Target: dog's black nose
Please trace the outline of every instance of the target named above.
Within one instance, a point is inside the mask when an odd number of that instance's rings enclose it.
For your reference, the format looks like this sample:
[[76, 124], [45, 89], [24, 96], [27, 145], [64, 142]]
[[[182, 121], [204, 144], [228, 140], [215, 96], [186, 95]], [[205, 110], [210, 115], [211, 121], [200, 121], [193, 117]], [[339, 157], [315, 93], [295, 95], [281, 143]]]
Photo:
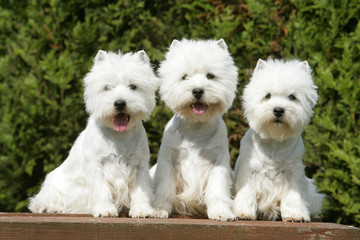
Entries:
[[125, 109], [126, 105], [126, 101], [122, 100], [116, 100], [114, 103], [115, 108], [119, 111], [121, 111]]
[[192, 93], [194, 97], [198, 100], [201, 98], [204, 93], [204, 90], [201, 88], [196, 88], [192, 90]]
[[275, 107], [273, 110], [274, 115], [278, 118], [279, 118], [283, 115], [285, 111], [284, 108], [279, 107]]

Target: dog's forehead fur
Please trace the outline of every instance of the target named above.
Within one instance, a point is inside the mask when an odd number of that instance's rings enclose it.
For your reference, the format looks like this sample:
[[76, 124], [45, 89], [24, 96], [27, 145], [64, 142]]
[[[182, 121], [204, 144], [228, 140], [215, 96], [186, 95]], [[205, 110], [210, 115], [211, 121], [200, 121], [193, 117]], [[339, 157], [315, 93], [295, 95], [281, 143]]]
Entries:
[[[255, 71], [252, 78], [254, 82], [261, 81], [267, 89], [270, 86], [274, 86], [271, 88], [278, 89], [283, 89], [300, 88], [314, 85], [311, 77], [311, 73], [305, 70], [302, 66], [300, 62], [295, 60], [289, 62], [271, 61], [267, 62], [264, 68], [259, 70]], [[267, 81], [262, 80], [266, 79]]]
[[303, 63], [297, 60], [286, 61], [278, 60], [269, 60], [263, 63], [264, 64], [260, 69], [256, 69], [249, 83], [246, 87], [250, 93], [248, 94], [255, 94], [262, 99], [267, 93], [269, 93], [274, 96], [287, 96], [293, 93], [298, 98], [305, 98], [302, 100], [307, 100], [315, 103], [317, 99], [316, 88], [312, 79], [311, 73], [311, 69], [306, 67]]
[[[133, 84], [137, 84], [147, 89], [156, 90], [158, 86], [158, 81], [150, 65], [146, 61], [142, 61], [140, 56], [136, 53], [127, 53], [123, 55], [120, 51], [118, 54], [112, 52], [108, 52], [105, 56], [102, 56], [102, 59], [98, 61], [95, 60], [94, 65], [90, 72], [84, 80], [86, 85], [95, 84], [109, 84], [113, 86], [120, 84], [124, 85]], [[148, 78], [144, 78], [144, 76], [148, 76]]]
[[[232, 58], [227, 50], [221, 47], [217, 41], [211, 40], [190, 40], [184, 39], [179, 42], [171, 46], [166, 56], [159, 69], [159, 76], [167, 81], [175, 80], [179, 80], [183, 74], [190, 74], [205, 73], [209, 72], [219, 77], [231, 75], [232, 80], [237, 81], [237, 69], [235, 66]], [[165, 71], [172, 68], [172, 72]]]

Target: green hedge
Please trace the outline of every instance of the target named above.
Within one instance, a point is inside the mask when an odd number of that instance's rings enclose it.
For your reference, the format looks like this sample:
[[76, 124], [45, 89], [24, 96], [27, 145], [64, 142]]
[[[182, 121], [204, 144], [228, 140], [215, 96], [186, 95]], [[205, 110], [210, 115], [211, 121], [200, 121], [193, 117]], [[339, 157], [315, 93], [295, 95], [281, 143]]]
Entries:
[[[251, 0], [229, 1], [222, 0], [133, 1], [127, 0], [111, 1], [105, 6], [102, 1], [78, 0], [63, 1], [59, 0], [34, 0], [28, 1], [0, 0], [0, 211], [26, 211], [27, 198], [37, 191], [45, 175], [60, 164], [66, 157], [76, 137], [85, 128], [87, 116], [84, 109], [82, 79], [91, 66], [93, 57], [99, 49], [129, 51], [146, 50], [156, 69], [173, 38], [224, 38], [239, 69], [239, 95], [231, 111], [224, 116], [229, 131], [230, 149], [233, 166], [238, 154], [239, 141], [248, 127], [242, 116], [240, 97], [243, 87], [248, 81], [258, 58], [298, 58], [308, 61], [314, 71], [313, 75], [319, 90], [320, 99], [316, 107], [314, 117], [304, 134], [306, 149], [305, 161], [308, 176], [313, 177], [319, 190], [327, 195], [323, 209], [323, 220], [360, 226], [360, 65], [360, 5], [357, 0], [258, 1]], [[145, 123], [150, 143], [151, 163], [155, 162], [164, 126], [173, 114], [159, 101], [150, 121]]]

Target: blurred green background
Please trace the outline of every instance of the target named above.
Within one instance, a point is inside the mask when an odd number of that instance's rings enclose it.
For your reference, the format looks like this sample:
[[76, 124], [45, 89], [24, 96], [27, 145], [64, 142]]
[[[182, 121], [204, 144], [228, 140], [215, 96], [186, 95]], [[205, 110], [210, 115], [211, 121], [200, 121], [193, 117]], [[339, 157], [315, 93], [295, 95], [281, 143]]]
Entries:
[[[184, 38], [207, 39], [225, 39], [239, 70], [239, 83], [238, 96], [231, 110], [224, 116], [229, 132], [230, 150], [233, 166], [238, 154], [239, 143], [248, 126], [242, 115], [240, 96], [259, 58], [297, 58], [309, 61], [320, 97], [312, 121], [303, 134], [307, 152], [303, 160], [307, 167], [307, 175], [313, 178], [319, 190], [327, 195], [323, 208], [322, 220], [360, 226], [360, 23], [360, 4], [358, 0], [310, 0], [300, 1], [292, 0], [234, 1], [212, 0], [138, 1], [122, 0], [117, 1], [73, 0], [32, 0], [26, 1], [0, 0], [0, 211], [27, 211], [27, 198], [37, 192], [46, 174], [58, 166], [65, 159], [77, 135], [85, 128], [87, 115], [84, 109], [82, 79], [92, 65], [93, 58], [99, 49], [115, 51], [119, 49], [125, 52], [130, 51], [146, 50], [156, 70], [172, 40]], [[158, 98], [158, 104], [150, 120], [145, 123], [148, 134], [151, 153], [151, 164], [155, 163], [164, 127], [172, 114]]]

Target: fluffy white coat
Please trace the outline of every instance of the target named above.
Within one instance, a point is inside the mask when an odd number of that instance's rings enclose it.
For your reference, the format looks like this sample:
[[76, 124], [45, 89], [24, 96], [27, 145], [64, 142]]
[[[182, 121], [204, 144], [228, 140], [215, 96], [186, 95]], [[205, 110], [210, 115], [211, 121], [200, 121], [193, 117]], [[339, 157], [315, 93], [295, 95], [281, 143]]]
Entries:
[[159, 69], [159, 73], [161, 80], [160, 93], [162, 99], [175, 114], [166, 127], [164, 133], [156, 165], [152, 170], [155, 174], [153, 181], [155, 192], [154, 206], [165, 210], [169, 213], [176, 213], [186, 215], [207, 215], [210, 219], [226, 221], [236, 219], [231, 209], [232, 203], [230, 189], [232, 184], [229, 152], [226, 126], [221, 116], [231, 106], [235, 96], [237, 81], [237, 69], [227, 49], [227, 45], [222, 39], [218, 41], [197, 41], [184, 39], [180, 41], [174, 40]]
[[[47, 175], [39, 193], [30, 199], [29, 209], [33, 212], [64, 213], [78, 213], [91, 214], [96, 217], [116, 217], [121, 210], [129, 209], [130, 217], [166, 217], [167, 213], [163, 211], [157, 211], [152, 208], [151, 203], [153, 197], [150, 185], [150, 181], [148, 169], [149, 151], [146, 133], [141, 121], [148, 118], [155, 106], [155, 94], [158, 84], [158, 80], [155, 76], [146, 53], [142, 51], [127, 54], [107, 52], [100, 50], [95, 58], [94, 66], [84, 79], [85, 87], [85, 100], [86, 108], [90, 116], [86, 127], [76, 140], [66, 160], [57, 168]], [[122, 105], [116, 104], [119, 100]]]
[[302, 62], [297, 60], [287, 61], [270, 59], [266, 61], [260, 59], [258, 62], [250, 82], [245, 88], [243, 95], [243, 104], [245, 116], [249, 123], [250, 128], [241, 141], [240, 152], [235, 168], [235, 188], [236, 196], [233, 207], [235, 215], [240, 219], [247, 219], [254, 220], [259, 217], [266, 220], [275, 220], [280, 217], [285, 221], [302, 221], [309, 222], [311, 216], [317, 217], [321, 210], [323, 195], [318, 193], [312, 181], [306, 177], [302, 160], [305, 150], [301, 134], [313, 115], [313, 109], [318, 97], [311, 75], [311, 69], [306, 61]]

